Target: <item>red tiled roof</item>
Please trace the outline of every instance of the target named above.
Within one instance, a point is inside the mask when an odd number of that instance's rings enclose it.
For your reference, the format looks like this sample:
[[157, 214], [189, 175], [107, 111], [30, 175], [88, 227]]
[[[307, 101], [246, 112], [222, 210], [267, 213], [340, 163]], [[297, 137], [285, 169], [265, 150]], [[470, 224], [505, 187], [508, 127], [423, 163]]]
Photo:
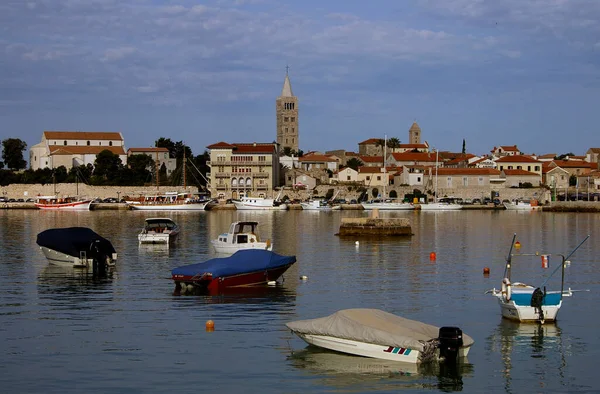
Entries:
[[564, 168], [592, 168], [592, 163], [587, 162], [582, 160], [553, 160], [552, 163], [553, 163], [557, 166]]
[[398, 148], [404, 149], [427, 148], [429, 147], [425, 144], [421, 143], [422, 144], [399, 144]]
[[359, 143], [358, 145], [360, 145], [373, 144], [373, 145], [377, 144], [378, 141], [385, 140], [382, 138], [371, 138], [369, 139]]
[[115, 154], [120, 155], [125, 155], [125, 152], [122, 146], [78, 146], [50, 145], [50, 155], [63, 155], [86, 154], [98, 154], [104, 150], [108, 150]]
[[[491, 175], [489, 176], [496, 175], [500, 175], [500, 171], [496, 169], [484, 168], [451, 168], [439, 167], [437, 171], [438, 176], [461, 175]], [[432, 174], [435, 174], [435, 168], [432, 169]]]
[[233, 150], [232, 154], [251, 153], [265, 153], [270, 154], [274, 152], [275, 148], [274, 143], [235, 143], [231, 144], [224, 142], [219, 142], [214, 144], [207, 146], [207, 149], [229, 149]]
[[232, 145], [222, 141], [208, 146], [207, 145], [207, 149], [228, 149], [228, 148], [232, 149], [235, 147]]
[[79, 140], [123, 140], [121, 133], [117, 132], [92, 132], [70, 131], [44, 131], [44, 135], [46, 139]]
[[404, 162], [436, 162], [436, 153], [416, 152], [404, 152], [402, 153], [392, 153], [393, 158], [397, 161]]
[[533, 158], [529, 156], [521, 155], [513, 155], [511, 156], [506, 156], [496, 160], [496, 163], [541, 163], [540, 161]]
[[311, 154], [312, 155], [307, 155], [303, 156], [298, 159], [301, 162], [337, 162], [337, 160], [325, 155]]
[[461, 155], [450, 160], [445, 163], [445, 165], [454, 165], [463, 162], [468, 162], [468, 160], [474, 157], [475, 157], [475, 155], [469, 154], [461, 154]]
[[505, 151], [512, 151], [517, 152], [520, 150], [517, 147], [517, 145], [512, 145], [514, 146], [499, 146]]

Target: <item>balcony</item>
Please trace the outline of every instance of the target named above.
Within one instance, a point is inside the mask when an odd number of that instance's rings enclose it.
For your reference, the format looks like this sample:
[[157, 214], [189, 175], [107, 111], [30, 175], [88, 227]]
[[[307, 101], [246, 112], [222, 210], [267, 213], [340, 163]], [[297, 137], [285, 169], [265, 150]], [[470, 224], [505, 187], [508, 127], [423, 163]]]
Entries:
[[236, 162], [230, 161], [208, 161], [207, 164], [209, 166], [267, 166], [271, 167], [272, 165], [272, 160], [262, 161], [255, 160], [251, 161], [234, 161]]
[[269, 178], [270, 176], [270, 174], [265, 172], [255, 172], [251, 174], [252, 177], [257, 178]]
[[216, 172], [215, 175], [216, 178], [230, 178], [232, 174], [231, 173], [221, 172]]
[[258, 190], [267, 190], [269, 189], [269, 185], [265, 184], [261, 185], [257, 185], [254, 187]]
[[226, 184], [216, 184], [215, 187], [217, 190], [226, 190], [228, 189], [228, 185]]

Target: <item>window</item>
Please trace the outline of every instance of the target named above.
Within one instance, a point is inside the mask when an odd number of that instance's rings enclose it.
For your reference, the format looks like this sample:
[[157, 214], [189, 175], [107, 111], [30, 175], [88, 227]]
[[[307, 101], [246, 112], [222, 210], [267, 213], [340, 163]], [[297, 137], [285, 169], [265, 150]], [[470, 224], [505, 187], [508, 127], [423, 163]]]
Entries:
[[422, 182], [421, 177], [417, 177], [417, 182], [420, 183]]
[[295, 122], [295, 117], [291, 117], [291, 122]]
[[381, 176], [377, 176], [377, 181], [381, 181], [382, 177], [381, 179]]
[[65, 139], [64, 143], [65, 147], [67, 145], [67, 141]]
[[484, 182], [483, 177], [479, 177], [478, 180], [478, 185], [480, 185], [480, 186], [484, 184]]
[[90, 146], [90, 142], [88, 139], [87, 144], [87, 146]]
[[292, 133], [295, 133], [295, 129], [296, 128], [292, 127]]
[[284, 122], [288, 122], [289, 121], [289, 117], [284, 117]]
[[347, 176], [347, 181], [351, 181], [351, 176]]
[[452, 177], [447, 177], [447, 187], [452, 187]]
[[288, 129], [286, 126], [285, 131], [287, 133], [288, 133]]
[[109, 141], [109, 146], [112, 146], [113, 145], [112, 141]]
[[366, 176], [366, 180], [369, 181], [370, 181], [370, 176]]
[[468, 186], [468, 177], [463, 177], [463, 186]]

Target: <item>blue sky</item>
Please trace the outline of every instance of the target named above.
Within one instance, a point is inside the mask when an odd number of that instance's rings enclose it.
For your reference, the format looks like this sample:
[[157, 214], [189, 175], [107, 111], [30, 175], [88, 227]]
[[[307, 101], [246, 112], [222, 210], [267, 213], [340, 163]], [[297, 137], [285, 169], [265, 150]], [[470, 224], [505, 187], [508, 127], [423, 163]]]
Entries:
[[3, 0], [0, 5], [0, 139], [19, 137], [31, 146], [40, 141], [43, 130], [121, 131], [128, 147], [151, 146], [159, 136], [187, 143], [197, 155], [214, 142], [270, 142], [275, 140], [275, 99], [280, 93], [288, 63], [294, 94], [299, 97], [300, 147], [303, 151], [342, 149], [358, 151], [357, 143], [369, 138], [396, 137], [407, 143], [409, 125], [416, 119], [422, 129], [423, 140], [440, 150], [461, 151], [464, 138], [468, 152], [486, 155], [494, 146], [516, 144], [524, 153], [584, 153], [589, 147], [600, 147], [600, 135], [597, 130], [600, 77], [600, 0], [301, 0], [202, 0]]

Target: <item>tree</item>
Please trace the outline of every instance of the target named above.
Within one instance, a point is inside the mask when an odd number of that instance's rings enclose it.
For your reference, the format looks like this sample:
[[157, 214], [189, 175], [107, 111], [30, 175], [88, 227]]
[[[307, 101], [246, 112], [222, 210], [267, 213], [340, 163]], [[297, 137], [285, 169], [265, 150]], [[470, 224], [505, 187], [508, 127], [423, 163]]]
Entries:
[[577, 186], [577, 176], [573, 174], [569, 177], [569, 186]]
[[23, 151], [26, 149], [27, 145], [24, 141], [16, 138], [10, 138], [2, 141], [3, 148], [2, 150], [3, 160], [7, 167], [12, 170], [18, 170], [26, 168], [27, 163], [23, 158]]
[[349, 159], [346, 164], [349, 167], [357, 171], [360, 166], [363, 166], [363, 162], [358, 158], [354, 157], [350, 159]]
[[128, 166], [131, 171], [130, 177], [135, 185], [142, 185], [151, 179], [153, 171], [155, 171], [155, 162], [149, 155], [143, 154], [136, 155], [132, 155], [128, 157]]
[[173, 158], [174, 156], [175, 158], [175, 143], [169, 138], [160, 137], [156, 142], [155, 140], [155, 147], [160, 147], [167, 148], [169, 151], [169, 156]]
[[399, 148], [401, 144], [401, 140], [395, 137], [391, 137], [393, 138], [388, 139], [387, 143], [387, 147], [391, 149], [393, 153], [394, 151], [395, 153], [395, 149]]
[[119, 156], [113, 153], [109, 150], [102, 150], [96, 157], [93, 177], [94, 179], [93, 184], [106, 184], [110, 181], [118, 179], [119, 171], [122, 167], [122, 162]]
[[466, 154], [466, 143], [464, 138], [463, 140], [462, 149], [462, 153], [463, 155]]
[[560, 155], [554, 158], [557, 160], [564, 160], [564, 159], [575, 155], [571, 152], [567, 153]]

